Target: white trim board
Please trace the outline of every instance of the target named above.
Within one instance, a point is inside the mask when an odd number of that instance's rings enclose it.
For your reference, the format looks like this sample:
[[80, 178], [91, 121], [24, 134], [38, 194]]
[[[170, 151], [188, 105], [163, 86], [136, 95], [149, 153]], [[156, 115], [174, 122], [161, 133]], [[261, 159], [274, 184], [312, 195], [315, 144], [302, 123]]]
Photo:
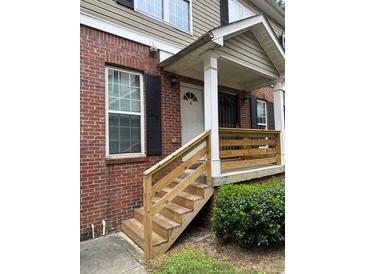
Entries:
[[273, 175], [278, 174], [285, 173], [285, 165], [273, 165], [275, 166], [270, 166], [264, 167], [247, 169], [247, 170], [228, 172], [223, 172], [220, 177], [217, 177], [213, 178], [213, 185], [214, 187], [221, 186], [221, 185], [234, 183], [241, 182]]
[[182, 49], [157, 39], [148, 36], [144, 34], [139, 33], [118, 25], [108, 22], [107, 21], [85, 13], [80, 12], [80, 24], [81, 24], [121, 37], [143, 44], [151, 47], [155, 47], [168, 53], [175, 54]]

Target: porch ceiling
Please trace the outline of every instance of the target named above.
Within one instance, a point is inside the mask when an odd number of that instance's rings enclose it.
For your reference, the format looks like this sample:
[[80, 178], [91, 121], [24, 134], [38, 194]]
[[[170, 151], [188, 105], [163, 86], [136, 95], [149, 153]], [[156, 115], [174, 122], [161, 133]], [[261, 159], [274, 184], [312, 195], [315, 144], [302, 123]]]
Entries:
[[285, 71], [285, 66], [284, 52], [276, 38], [274, 33], [267, 21], [263, 15], [257, 15], [246, 19], [238, 21], [222, 27], [217, 28], [205, 34], [199, 39], [176, 54], [160, 63], [159, 66], [167, 71], [195, 79], [202, 80], [204, 75], [203, 56], [208, 51], [213, 51], [221, 57], [218, 60], [218, 78], [219, 84], [237, 89], [248, 90], [271, 84], [276, 79], [284, 75]]

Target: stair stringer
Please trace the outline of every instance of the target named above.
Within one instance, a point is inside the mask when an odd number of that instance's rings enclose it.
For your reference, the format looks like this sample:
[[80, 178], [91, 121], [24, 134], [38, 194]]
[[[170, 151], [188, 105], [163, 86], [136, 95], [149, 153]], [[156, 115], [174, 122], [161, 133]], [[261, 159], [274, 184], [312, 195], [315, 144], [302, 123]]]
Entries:
[[213, 187], [209, 187], [205, 189], [205, 191], [204, 198], [195, 202], [194, 209], [193, 211], [186, 214], [185, 215], [180, 226], [172, 229], [169, 236], [168, 241], [157, 246], [152, 247], [152, 257], [155, 257], [166, 252], [172, 245], [186, 228], [200, 211], [212, 196], [214, 192], [214, 188]]

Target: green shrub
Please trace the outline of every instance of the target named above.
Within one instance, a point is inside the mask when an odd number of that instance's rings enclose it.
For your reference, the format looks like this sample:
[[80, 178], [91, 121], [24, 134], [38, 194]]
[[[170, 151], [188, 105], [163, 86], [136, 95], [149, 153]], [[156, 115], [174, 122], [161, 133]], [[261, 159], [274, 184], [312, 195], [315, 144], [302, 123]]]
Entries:
[[268, 246], [284, 242], [285, 238], [285, 195], [284, 182], [278, 179], [272, 179], [268, 181], [260, 184], [255, 184], [223, 185], [219, 190], [216, 205], [213, 211], [212, 224], [213, 233], [220, 239], [232, 238], [242, 246]]
[[231, 263], [222, 261], [211, 257], [202, 255], [201, 253], [190, 249], [185, 249], [171, 256], [165, 265], [163, 265], [160, 271], [153, 272], [153, 274], [194, 274], [211, 273], [215, 273], [238, 274], [243, 273]]

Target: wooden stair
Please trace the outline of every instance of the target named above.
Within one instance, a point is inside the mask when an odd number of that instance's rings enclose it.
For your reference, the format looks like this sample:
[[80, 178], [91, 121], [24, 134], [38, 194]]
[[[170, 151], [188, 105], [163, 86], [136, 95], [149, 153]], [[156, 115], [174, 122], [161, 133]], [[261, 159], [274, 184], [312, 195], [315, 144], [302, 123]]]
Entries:
[[[152, 224], [152, 258], [167, 251], [189, 224], [213, 194], [213, 188], [206, 184], [201, 182], [201, 177], [199, 181], [195, 181], [177, 195], [172, 202], [167, 203], [162, 210], [153, 217]], [[122, 222], [122, 231], [127, 235], [138, 245], [144, 249], [144, 212], [143, 207], [134, 210], [134, 218], [129, 219]], [[185, 174], [181, 178], [177, 178], [153, 197], [152, 202], [155, 203], [162, 197], [172, 190], [182, 179]], [[189, 169], [187, 173], [191, 172]]]
[[[154, 257], [167, 251], [210, 198], [214, 191], [211, 185], [210, 144], [210, 130], [207, 130], [161, 161], [143, 173], [144, 177], [144, 196], [143, 207], [134, 210], [134, 217], [122, 222], [122, 231], [127, 235], [138, 245], [144, 249], [145, 259]], [[159, 180], [153, 184], [153, 179], [156, 174]], [[189, 153], [193, 155], [188, 159], [182, 160]], [[167, 169], [171, 171], [166, 174]], [[206, 145], [202, 148], [202, 144]]]

